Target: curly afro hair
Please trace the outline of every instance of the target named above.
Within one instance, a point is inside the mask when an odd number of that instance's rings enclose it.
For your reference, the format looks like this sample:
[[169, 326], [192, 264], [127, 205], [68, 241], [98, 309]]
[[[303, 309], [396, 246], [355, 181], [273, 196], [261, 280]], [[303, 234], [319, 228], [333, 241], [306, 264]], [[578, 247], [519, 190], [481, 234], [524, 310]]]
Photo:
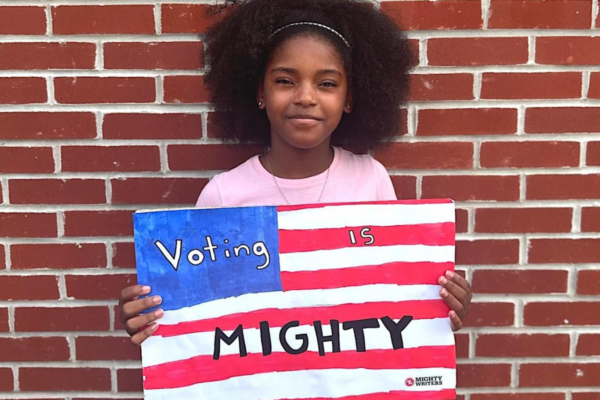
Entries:
[[[336, 48], [346, 69], [349, 89], [353, 96], [353, 111], [349, 114], [344, 113], [338, 126], [332, 134], [332, 145], [346, 145], [356, 151], [365, 151], [375, 148], [384, 137], [399, 134], [401, 122], [400, 108], [405, 102], [410, 83], [409, 71], [415, 59], [405, 35], [391, 19], [377, 9], [372, 2], [357, 0], [226, 0], [224, 4], [211, 9], [215, 14], [226, 10], [224, 18], [210, 28], [205, 39], [209, 67], [205, 76], [205, 83], [216, 111], [212, 120], [224, 139], [268, 145], [270, 141], [270, 125], [265, 111], [257, 108], [256, 91], [272, 54], [287, 39], [300, 35], [309, 35], [323, 38]], [[310, 25], [300, 25], [286, 28], [270, 38], [275, 29], [294, 22], [313, 22], [326, 25], [341, 33], [350, 45], [349, 49], [338, 36], [328, 30]]]

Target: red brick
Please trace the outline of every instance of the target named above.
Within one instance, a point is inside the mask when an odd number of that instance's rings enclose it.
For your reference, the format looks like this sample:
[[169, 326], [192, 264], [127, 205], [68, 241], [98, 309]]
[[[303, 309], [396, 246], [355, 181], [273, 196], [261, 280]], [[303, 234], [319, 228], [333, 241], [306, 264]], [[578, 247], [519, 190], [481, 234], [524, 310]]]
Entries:
[[208, 179], [202, 178], [126, 178], [111, 180], [112, 190], [112, 204], [195, 204], [201, 191], [208, 181]]
[[600, 99], [600, 72], [592, 72], [590, 75], [590, 83], [588, 91], [588, 95], [587, 97], [591, 99]]
[[0, 292], [0, 300], [4, 301], [11, 300], [59, 300], [58, 281], [58, 277], [54, 276], [9, 276], [0, 276], [0, 286], [2, 289]]
[[519, 257], [519, 240], [509, 239], [507, 240], [478, 240], [466, 241], [464, 240], [456, 242], [456, 264], [462, 265], [485, 264], [514, 264], [518, 263]]
[[[411, 84], [409, 96], [409, 101], [430, 101], [453, 100], [471, 100], [474, 98], [473, 91], [473, 74], [466, 74], [458, 73], [456, 74], [413, 74], [411, 77]], [[440, 3], [431, 3], [435, 5]]]
[[63, 368], [21, 367], [19, 370], [19, 382], [21, 391], [111, 391], [111, 385], [110, 368], [88, 368], [84, 367], [68, 368]]
[[44, 7], [27, 7], [23, 6], [19, 7], [2, 6], [0, 14], [0, 35], [45, 35], [46, 31], [46, 17]]
[[180, 170], [227, 170], [235, 167], [255, 155], [263, 152], [262, 147], [254, 145], [200, 145], [196, 146], [188, 145], [172, 145], [167, 147], [169, 164], [169, 169], [173, 171]]
[[[572, 400], [599, 400], [600, 398], [600, 392], [582, 392], [580, 393], [572, 392]], [[600, 23], [597, 23], [597, 26], [600, 26]]]
[[573, 212], [571, 208], [483, 208], [475, 210], [475, 232], [490, 233], [531, 233], [554, 232], [571, 232], [572, 214]]
[[117, 386], [119, 392], [141, 392], [143, 389], [142, 384], [143, 380], [142, 375], [142, 369], [117, 369]]
[[526, 64], [528, 60], [528, 39], [524, 37], [489, 38], [446, 38], [428, 39], [427, 46], [428, 65], [433, 66], [439, 65], [454, 66], [506, 65]]
[[567, 72], [563, 73], [483, 73], [482, 80], [481, 99], [579, 99], [581, 96], [582, 74], [578, 72]]
[[476, 357], [569, 357], [570, 338], [568, 334], [558, 334], [554, 335], [538, 334], [486, 334], [477, 336], [476, 349]]
[[105, 306], [99, 306], [95, 307], [15, 307], [15, 332], [49, 332], [56, 331], [60, 332], [71, 331], [101, 331], [109, 329], [109, 309]]
[[600, 232], [600, 207], [582, 207], [581, 228], [581, 232]]
[[459, 358], [468, 358], [469, 356], [469, 342], [470, 344], [469, 334], [455, 334], [456, 357]]
[[15, 42], [13, 43], [0, 43], [0, 70], [30, 70], [39, 69], [43, 70], [52, 69], [66, 69], [70, 70], [79, 69], [94, 69], [96, 54], [96, 45], [93, 43], [33, 43]]
[[477, 302], [471, 303], [471, 307], [465, 318], [465, 327], [487, 327], [510, 326], [514, 326], [514, 304], [510, 303], [484, 303]]
[[114, 268], [136, 268], [134, 245], [133, 243], [124, 243], [113, 243], [113, 254], [112, 263]]
[[0, 391], [12, 391], [14, 388], [14, 380], [13, 376], [12, 369], [8, 368], [0, 368]]
[[21, 147], [2, 147], [0, 150], [0, 172], [5, 174], [12, 173], [53, 173], [55, 169], [52, 149], [48, 147], [33, 147], [29, 148]]
[[[48, 99], [46, 88], [46, 80], [43, 78], [24, 78], [17, 77], [13, 78], [0, 78], [0, 104], [21, 104], [46, 103]], [[2, 22], [0, 22], [0, 30], [2, 26]], [[26, 7], [18, 7], [22, 9]], [[2, 17], [0, 14], [0, 20]]]
[[464, 233], [468, 232], [468, 222], [469, 224], [468, 217], [468, 210], [456, 209], [455, 229], [457, 233]]
[[600, 270], [579, 270], [577, 277], [577, 294], [586, 295], [600, 295]]
[[527, 192], [526, 196], [528, 200], [551, 200], [555, 199], [559, 200], [578, 199], [600, 199], [600, 174], [578, 175], [571, 175], [562, 174], [558, 175], [537, 175], [527, 176]]
[[107, 263], [106, 258], [106, 245], [101, 243], [68, 244], [63, 243], [59, 244], [16, 244], [11, 246], [11, 265], [13, 270], [24, 269], [37, 269], [41, 268], [62, 269], [99, 268], [105, 268]]
[[528, 363], [520, 365], [519, 372], [519, 387], [575, 387], [600, 386], [600, 363], [545, 363], [541, 364]]
[[402, 176], [392, 175], [390, 177], [394, 186], [396, 195], [398, 199], [416, 199], [416, 177], [412, 176]]
[[531, 239], [528, 254], [528, 262], [533, 264], [556, 263], [596, 263], [600, 262], [600, 239]]
[[76, 360], [93, 361], [112, 360], [110, 361], [141, 360], [140, 348], [132, 344], [129, 337], [114, 337], [80, 336], [75, 339], [76, 349]]
[[536, 64], [573, 65], [591, 65], [600, 64], [600, 54], [597, 50], [600, 46], [600, 37], [570, 37], [559, 36], [555, 37], [536, 37]]
[[600, 142], [589, 142], [587, 145], [587, 155], [586, 164], [589, 166], [600, 166]]
[[420, 110], [418, 116], [417, 135], [421, 136], [444, 135], [483, 135], [514, 134], [517, 130], [517, 109], [504, 109], [482, 108], [480, 109], [440, 109]]
[[600, 325], [600, 302], [533, 302], [524, 305], [524, 324], [530, 326], [568, 326], [591, 325]]
[[504, 201], [515, 201], [519, 199], [520, 191], [520, 178], [517, 176], [424, 176], [422, 184], [422, 198], [451, 198], [457, 201], [483, 201], [487, 200]]
[[63, 146], [61, 155], [62, 161], [62, 170], [70, 172], [94, 172], [139, 171], [160, 171], [160, 149], [156, 146]]
[[472, 285], [474, 293], [484, 293], [503, 294], [507, 293], [528, 294], [566, 293], [567, 289], [568, 271], [556, 270], [476, 270], [473, 272]]
[[480, 163], [483, 168], [541, 168], [564, 167], [575, 167], [579, 166], [580, 153], [580, 144], [577, 142], [544, 142], [533, 141], [531, 142], [488, 142], [482, 143], [480, 158]]
[[103, 6], [86, 5], [84, 6], [58, 6], [52, 8], [53, 32], [55, 35], [84, 34], [155, 34], [155, 29], [153, 5], [135, 5]]
[[565, 400], [565, 393], [516, 393], [512, 394], [508, 393], [497, 393], [495, 394], [472, 394], [470, 398], [473, 400]]
[[65, 212], [65, 236], [132, 236], [133, 232], [132, 211], [112, 210], [114, 211], [69, 211]]
[[108, 114], [104, 116], [103, 127], [103, 139], [198, 139], [202, 138], [202, 118], [200, 114], [147, 114]]
[[9, 190], [10, 202], [13, 204], [99, 204], [106, 203], [105, 181], [98, 179], [14, 179], [9, 181]]
[[550, 107], [546, 108], [529, 108], [526, 110], [525, 123], [525, 129], [526, 133], [581, 133], [596, 132], [600, 131], [600, 107], [573, 107], [555, 108]]
[[[96, 136], [95, 117], [93, 113], [65, 112], [8, 112], [4, 113], [0, 113], [0, 139], [10, 139], [22, 140], [35, 139], [39, 140], [58, 139], [79, 139], [92, 138]], [[0, 53], [2, 52], [0, 44]]]
[[87, 104], [110, 103], [152, 103], [156, 101], [155, 82], [155, 78], [135, 77], [63, 77], [65, 78], [54, 78], [55, 92], [55, 99], [60, 104]]
[[210, 13], [209, 6], [200, 4], [164, 4], [161, 9], [162, 15], [162, 33], [206, 33], [209, 27], [221, 20], [228, 12], [222, 12], [218, 14]]
[[592, 3], [586, 0], [552, 1], [534, 0], [518, 1], [492, 0], [490, 6], [490, 10], [489, 29], [589, 29], [591, 25]]
[[0, 308], [0, 332], [8, 332], [9, 330], [8, 317], [8, 309], [6, 308]]
[[28, 337], [26, 338], [0, 338], [0, 346], [3, 350], [0, 354], [0, 362], [44, 361], [68, 361], [70, 356], [69, 345], [65, 337]]
[[456, 371], [457, 375], [457, 387], [463, 388], [486, 387], [506, 387], [510, 386], [511, 378], [511, 364], [459, 364]]
[[178, 104], [183, 103], [209, 103], [209, 95], [204, 86], [204, 76], [166, 76], [163, 83], [164, 91], [164, 101], [167, 103], [174, 103]]
[[16, 237], [22, 238], [57, 237], [57, 216], [53, 213], [0, 213], [0, 237]]
[[124, 288], [136, 284], [136, 275], [128, 274], [112, 275], [92, 275], [88, 276], [82, 275], [66, 275], [66, 281], [67, 297], [82, 300], [115, 300], [119, 298], [120, 291]]
[[578, 338], [575, 355], [579, 356], [596, 356], [600, 355], [600, 334], [591, 334], [579, 333]]
[[392, 2], [385, 1], [381, 3], [381, 9], [384, 13], [389, 15], [402, 29], [411, 30], [481, 29], [483, 25], [481, 14], [481, 6], [479, 2], [460, 0], [452, 0], [441, 2], [424, 2], [420, 1]]
[[109, 69], [131, 69], [160, 70], [198, 70], [204, 67], [204, 46], [202, 42], [157, 42], [143, 43], [127, 42], [125, 43], [108, 43], [104, 44], [104, 68]]
[[395, 169], [471, 169], [473, 165], [473, 159], [474, 151], [472, 143], [460, 142], [421, 142], [417, 143], [393, 143], [381, 150], [375, 151], [375, 158], [383, 164], [386, 168]]

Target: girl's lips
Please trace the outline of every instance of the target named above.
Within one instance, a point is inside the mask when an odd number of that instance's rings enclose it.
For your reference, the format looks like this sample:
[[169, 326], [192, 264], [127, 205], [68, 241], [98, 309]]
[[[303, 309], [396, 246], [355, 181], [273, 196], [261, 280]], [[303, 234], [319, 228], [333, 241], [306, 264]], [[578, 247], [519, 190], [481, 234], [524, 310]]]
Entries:
[[316, 119], [310, 118], [305, 118], [291, 117], [289, 119], [292, 124], [299, 127], [312, 127], [318, 125], [321, 121]]

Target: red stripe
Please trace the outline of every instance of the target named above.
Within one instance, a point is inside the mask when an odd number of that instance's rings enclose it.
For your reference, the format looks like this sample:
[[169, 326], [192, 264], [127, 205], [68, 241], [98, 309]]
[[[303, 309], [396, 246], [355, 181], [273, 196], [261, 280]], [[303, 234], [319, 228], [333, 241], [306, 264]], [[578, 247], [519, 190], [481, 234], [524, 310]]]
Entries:
[[[310, 251], [373, 246], [410, 245], [447, 246], [455, 245], [455, 224], [451, 222], [441, 223], [389, 226], [377, 226], [369, 227], [369, 231], [364, 234], [371, 235], [374, 239], [361, 237], [361, 232], [365, 227], [330, 228], [309, 230], [279, 230], [279, 249], [280, 253], [306, 252]], [[354, 244], [353, 244], [350, 231], [354, 233]]]
[[445, 389], [438, 391], [392, 391], [384, 393], [377, 393], [331, 398], [321, 398], [299, 399], [281, 399], [284, 400], [411, 400], [415, 399], [424, 400], [448, 400], [455, 399], [456, 395], [456, 391], [453, 389]]
[[425, 200], [408, 200], [386, 201], [362, 202], [333, 203], [327, 203], [303, 205], [295, 205], [277, 206], [277, 212], [293, 211], [307, 209], [321, 208], [329, 206], [350, 205], [408, 205], [431, 204], [443, 204], [454, 203], [453, 199], [427, 199]]
[[329, 353], [322, 357], [316, 352], [306, 352], [299, 355], [292, 355], [285, 353], [273, 353], [267, 357], [259, 353], [249, 354], [244, 358], [237, 355], [224, 356], [214, 361], [211, 355], [196, 356], [189, 359], [171, 362], [143, 368], [144, 380], [144, 389], [148, 390], [155, 389], [178, 388], [200, 383], [219, 381], [235, 377], [272, 372], [285, 372], [290, 371], [336, 369], [373, 369], [448, 368], [455, 368], [455, 351], [454, 346], [433, 346], [398, 350], [373, 350], [360, 353], [353, 351], [346, 351], [338, 353]]
[[217, 327], [223, 330], [234, 330], [241, 324], [244, 329], [259, 328], [260, 321], [268, 321], [271, 327], [281, 327], [291, 321], [299, 321], [300, 325], [312, 325], [314, 321], [322, 321], [325, 325], [332, 319], [343, 321], [348, 321], [371, 318], [379, 318], [385, 316], [395, 319], [399, 319], [406, 315], [411, 315], [415, 319], [446, 318], [449, 310], [445, 302], [441, 300], [408, 301], [400, 302], [375, 302], [356, 304], [348, 304], [325, 307], [316, 307], [281, 309], [265, 309], [244, 313], [233, 314], [220, 317], [202, 320], [182, 322], [174, 325], [160, 325], [154, 335], [166, 337], [202, 332], [214, 332]]
[[400, 262], [396, 262], [387, 264], [349, 268], [322, 270], [315, 271], [281, 272], [282, 287], [284, 291], [319, 289], [328, 289], [376, 284], [396, 284], [400, 285], [433, 284], [437, 285], [437, 279], [448, 271], [454, 271], [454, 262], [440, 263], [422, 262], [418, 263]]

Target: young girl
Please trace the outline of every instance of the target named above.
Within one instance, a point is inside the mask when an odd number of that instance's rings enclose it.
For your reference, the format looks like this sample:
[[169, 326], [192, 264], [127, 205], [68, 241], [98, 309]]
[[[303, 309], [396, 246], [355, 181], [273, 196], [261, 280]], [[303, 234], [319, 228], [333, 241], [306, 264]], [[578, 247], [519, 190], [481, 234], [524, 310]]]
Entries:
[[[267, 150], [228, 172], [215, 176], [201, 193], [196, 205], [200, 207], [215, 207], [396, 200], [394, 188], [384, 167], [368, 155], [356, 155], [338, 146], [343, 145], [360, 152], [372, 149], [385, 137], [400, 131], [400, 107], [404, 102], [409, 86], [409, 72], [413, 57], [406, 37], [389, 18], [379, 12], [372, 3], [356, 0], [263, 0], [231, 1], [236, 7], [207, 33], [206, 44], [210, 67], [204, 79], [215, 108], [214, 121], [222, 137], [243, 142], [260, 142]], [[123, 289], [120, 300], [121, 318], [134, 344], [139, 345], [156, 330], [162, 310], [140, 315], [145, 310], [161, 303], [160, 296], [137, 298], [150, 292], [150, 287], [136, 285]], [[449, 271], [438, 279], [442, 288], [440, 293], [450, 308], [449, 317], [454, 330], [460, 329], [472, 297], [469, 282]]]

